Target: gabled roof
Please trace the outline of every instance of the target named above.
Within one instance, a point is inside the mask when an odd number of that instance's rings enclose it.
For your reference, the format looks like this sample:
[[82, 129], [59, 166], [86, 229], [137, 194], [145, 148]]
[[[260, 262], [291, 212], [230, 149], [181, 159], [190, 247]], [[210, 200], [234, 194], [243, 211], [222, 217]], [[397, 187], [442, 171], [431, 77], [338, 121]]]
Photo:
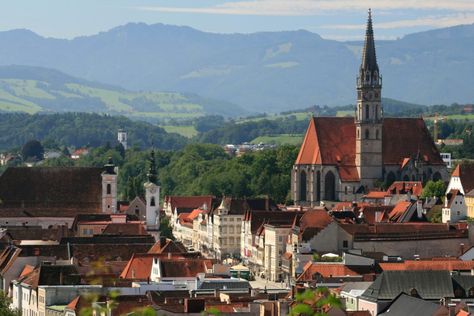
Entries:
[[443, 298], [454, 298], [453, 282], [449, 271], [383, 271], [377, 278], [369, 288], [362, 294], [361, 298], [372, 301], [383, 300], [392, 300], [397, 297], [400, 293], [411, 293], [414, 288], [417, 293], [422, 299], [433, 300], [439, 300]]
[[0, 205], [0, 214], [2, 209], [24, 209], [26, 208], [32, 212], [36, 209], [48, 210], [52, 213], [61, 210], [72, 210], [78, 213], [97, 213], [101, 211], [102, 195], [102, 182], [101, 175], [103, 168], [75, 167], [37, 167], [33, 168], [25, 167], [9, 167], [0, 177], [0, 198], [2, 202]]
[[452, 174], [453, 177], [459, 177], [463, 188], [464, 192], [467, 193], [474, 189], [474, 164], [472, 163], [462, 163], [458, 165], [457, 165]]
[[109, 223], [106, 227], [102, 233], [102, 234], [123, 235], [147, 235], [147, 233], [143, 223], [141, 222], [134, 222], [132, 223], [129, 222], [125, 223]]
[[454, 202], [457, 196], [462, 196], [462, 193], [459, 191], [461, 190], [453, 189], [446, 195], [446, 205], [449, 209], [451, 206]]
[[206, 204], [208, 209], [211, 207], [214, 196], [207, 195], [209, 196], [165, 196], [165, 202], [170, 204], [173, 212], [175, 208], [182, 209], [180, 208], [191, 209], [196, 209], [202, 207]]
[[216, 261], [211, 259], [195, 258], [178, 258], [172, 259], [164, 258], [160, 258], [161, 277], [166, 278], [196, 277], [200, 273], [206, 273], [208, 269], [211, 269], [213, 265]]
[[412, 204], [412, 202], [408, 201], [401, 201], [397, 203], [389, 214], [389, 220], [393, 222], [397, 222], [400, 217], [409, 209]]
[[167, 238], [161, 237], [150, 249], [148, 252], [149, 254], [168, 253], [187, 253], [187, 251], [185, 247], [181, 242], [175, 241], [172, 240]]
[[437, 303], [426, 301], [422, 299], [411, 296], [404, 293], [402, 293], [398, 296], [378, 315], [383, 316], [395, 316], [418, 315], [449, 315], [449, 312], [447, 308]]
[[313, 280], [313, 275], [317, 274], [324, 278], [331, 278], [353, 276], [359, 276], [360, 274], [344, 264], [338, 263], [330, 264], [332, 263], [326, 263], [308, 262], [305, 266], [302, 274], [298, 277], [297, 281], [301, 282], [302, 281], [309, 281]]
[[77, 269], [75, 265], [41, 265], [30, 272], [17, 279], [20, 283], [26, 284], [32, 287], [32, 288], [36, 288], [41, 285], [77, 285], [81, 283], [81, 278]]

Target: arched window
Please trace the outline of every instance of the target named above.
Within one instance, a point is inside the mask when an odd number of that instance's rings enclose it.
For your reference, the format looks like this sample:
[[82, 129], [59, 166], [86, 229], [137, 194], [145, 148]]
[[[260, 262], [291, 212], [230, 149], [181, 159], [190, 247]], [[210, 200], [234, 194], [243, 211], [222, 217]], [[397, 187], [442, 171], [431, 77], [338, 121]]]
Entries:
[[306, 173], [305, 171], [301, 171], [300, 176], [300, 196], [299, 200], [303, 202], [305, 202], [307, 199], [306, 195], [307, 189], [307, 180]]
[[369, 129], [366, 129], [365, 132], [365, 139], [369, 139], [370, 137], [370, 133]]
[[369, 106], [367, 103], [365, 106], [366, 119], [368, 120], [370, 117]]
[[112, 194], [111, 193], [111, 184], [107, 184], [107, 186], [106, 190], [108, 195]]
[[336, 200], [335, 184], [335, 177], [332, 171], [328, 171], [325, 176], [325, 197], [324, 195], [325, 200], [334, 201]]
[[155, 202], [155, 198], [153, 197], [151, 197], [150, 204], [150, 206], [156, 206]]
[[375, 114], [374, 116], [377, 121], [379, 117], [379, 106], [377, 103], [375, 106]]
[[319, 171], [317, 171], [316, 176], [316, 200], [319, 201], [321, 200], [321, 172]]

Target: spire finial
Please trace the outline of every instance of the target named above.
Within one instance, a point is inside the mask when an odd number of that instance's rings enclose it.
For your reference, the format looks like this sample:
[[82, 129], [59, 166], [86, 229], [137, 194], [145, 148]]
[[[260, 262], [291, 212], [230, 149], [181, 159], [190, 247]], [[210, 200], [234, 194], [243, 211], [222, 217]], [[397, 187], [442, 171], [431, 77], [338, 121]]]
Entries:
[[379, 69], [377, 63], [374, 35], [372, 19], [372, 12], [370, 8], [368, 10], [368, 16], [366, 32], [365, 37], [365, 41], [362, 53], [362, 62], [360, 68], [360, 72], [359, 77], [363, 83], [369, 83], [372, 85], [374, 82], [379, 85]]

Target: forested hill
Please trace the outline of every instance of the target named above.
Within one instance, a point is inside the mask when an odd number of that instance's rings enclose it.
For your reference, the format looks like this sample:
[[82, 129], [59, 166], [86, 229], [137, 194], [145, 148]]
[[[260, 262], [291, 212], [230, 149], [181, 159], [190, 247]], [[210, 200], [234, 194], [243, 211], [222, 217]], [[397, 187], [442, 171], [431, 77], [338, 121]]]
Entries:
[[192, 94], [169, 92], [131, 92], [119, 87], [83, 80], [52, 69], [27, 66], [0, 66], [0, 111], [7, 112], [45, 113], [64, 112], [88, 112], [103, 113], [126, 116], [155, 122], [159, 121], [180, 120], [213, 114], [225, 116], [237, 116], [247, 113], [237, 106], [228, 102], [205, 98]]
[[42, 115], [38, 114], [32, 115], [21, 113], [0, 113], [0, 150], [6, 150], [20, 147], [29, 140], [36, 139], [42, 142], [45, 147], [66, 146], [90, 146], [94, 147], [116, 142], [118, 129], [125, 129], [128, 133], [129, 142], [130, 146], [149, 147], [154, 146], [160, 149], [180, 149], [187, 143], [187, 139], [177, 134], [170, 134], [161, 128], [145, 122], [134, 121], [121, 116], [81, 113], [69, 113]]

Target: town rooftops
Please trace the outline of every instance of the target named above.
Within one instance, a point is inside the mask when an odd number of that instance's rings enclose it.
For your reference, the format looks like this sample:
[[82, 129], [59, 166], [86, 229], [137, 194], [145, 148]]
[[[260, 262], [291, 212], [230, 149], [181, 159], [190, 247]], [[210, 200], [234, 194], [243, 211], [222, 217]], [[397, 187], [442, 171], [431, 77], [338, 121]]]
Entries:
[[0, 215], [2, 214], [2, 209], [9, 210], [26, 210], [34, 217], [36, 212], [44, 211], [41, 216], [61, 216], [68, 210], [74, 213], [98, 213], [101, 211], [102, 195], [102, 182], [101, 175], [104, 169], [100, 168], [78, 167], [37, 167], [33, 168], [23, 167], [9, 167], [0, 177]]
[[310, 281], [315, 280], [319, 277], [326, 278], [349, 277], [356, 277], [361, 275], [349, 267], [341, 263], [319, 263], [310, 261], [306, 264], [302, 273], [297, 280], [298, 282], [305, 281]]
[[165, 196], [164, 202], [170, 205], [173, 212], [177, 209], [179, 210], [183, 209], [192, 211], [194, 209], [207, 207], [208, 210], [212, 207], [212, 202], [215, 197], [208, 195], [209, 196]]
[[[314, 117], [310, 121], [305, 137], [295, 164], [300, 165], [306, 165], [317, 164], [338, 166], [340, 176], [343, 181], [360, 181], [355, 163], [356, 151], [356, 131], [354, 118], [332, 117]], [[382, 157], [384, 165], [402, 165], [404, 158], [411, 158], [414, 153], [419, 153], [426, 163], [437, 165], [444, 164], [422, 118], [385, 118], [383, 122], [383, 139]]]
[[421, 196], [423, 188], [422, 182], [418, 181], [396, 181], [391, 184], [387, 190], [387, 193], [389, 193], [392, 195], [405, 194], [409, 192], [413, 195], [417, 196]]
[[29, 285], [34, 288], [36, 288], [41, 285], [77, 285], [81, 283], [81, 279], [76, 267], [73, 265], [46, 265], [44, 264], [34, 269], [29, 273], [24, 274], [23, 276], [18, 279], [18, 282]]

